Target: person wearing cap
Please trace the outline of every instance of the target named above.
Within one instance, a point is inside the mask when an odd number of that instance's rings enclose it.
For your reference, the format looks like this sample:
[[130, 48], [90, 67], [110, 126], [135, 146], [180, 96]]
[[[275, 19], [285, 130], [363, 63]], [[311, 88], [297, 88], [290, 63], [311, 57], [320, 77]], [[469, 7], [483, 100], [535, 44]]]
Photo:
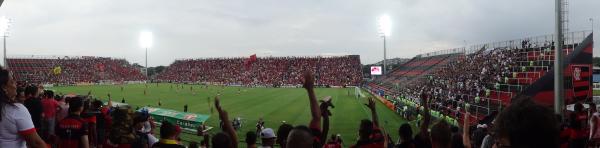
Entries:
[[153, 147], [151, 148], [185, 148], [185, 146], [179, 144], [177, 140], [178, 136], [181, 132], [181, 128], [178, 126], [171, 123], [167, 121], [164, 121], [161, 126], [160, 129], [160, 141], [151, 146]]
[[276, 137], [277, 137], [274, 132], [273, 129], [270, 128], [266, 128], [262, 130], [260, 134], [261, 135], [262, 145], [260, 148], [272, 148], [274, 146]]

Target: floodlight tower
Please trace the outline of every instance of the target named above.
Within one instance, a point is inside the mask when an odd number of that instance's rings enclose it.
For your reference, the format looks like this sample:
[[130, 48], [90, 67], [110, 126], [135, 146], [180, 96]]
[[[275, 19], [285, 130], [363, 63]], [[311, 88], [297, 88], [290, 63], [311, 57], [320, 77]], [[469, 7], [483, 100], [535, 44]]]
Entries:
[[142, 31], [140, 35], [140, 44], [142, 48], [145, 48], [145, 60], [146, 76], [148, 76], [147, 70], [148, 66], [148, 47], [149, 49], [152, 45], [153, 40], [153, 36], [152, 32], [146, 31]]
[[8, 66], [7, 62], [7, 58], [6, 53], [7, 53], [6, 48], [6, 38], [8, 37], [9, 33], [8, 28], [9, 30], [10, 24], [10, 20], [4, 16], [0, 17], [0, 34], [2, 35], [3, 39], [3, 54], [4, 52], [3, 59], [4, 67], [7, 68]]
[[555, 0], [555, 42], [555, 46], [554, 74], [554, 105], [555, 113], [564, 117], [564, 90], [564, 79], [563, 50], [563, 41], [565, 40], [563, 35], [566, 31], [568, 21], [566, 20], [567, 14], [567, 5], [566, 0]]
[[387, 72], [387, 56], [386, 41], [386, 37], [390, 36], [391, 28], [391, 23], [390, 18], [389, 16], [385, 14], [378, 18], [379, 28], [379, 34], [383, 39], [384, 57], [383, 64], [383, 68], [382, 73], [384, 76]]
[[591, 23], [591, 29], [593, 33], [594, 27], [594, 22], [593, 18], [589, 18], [589, 20]]

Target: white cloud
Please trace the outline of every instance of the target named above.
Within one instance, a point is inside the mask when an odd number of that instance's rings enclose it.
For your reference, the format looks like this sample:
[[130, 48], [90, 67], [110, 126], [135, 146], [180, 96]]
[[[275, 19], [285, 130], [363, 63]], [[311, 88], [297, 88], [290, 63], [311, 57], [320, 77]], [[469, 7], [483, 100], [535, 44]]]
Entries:
[[[149, 52], [149, 65], [167, 65], [176, 59], [185, 58], [247, 56], [251, 54], [281, 56], [292, 56], [317, 55], [331, 53], [360, 54], [363, 63], [372, 63], [382, 59], [382, 40], [378, 37], [376, 18], [382, 14], [389, 14], [392, 22], [392, 35], [388, 39], [388, 58], [399, 57], [409, 58], [421, 53], [464, 46], [465, 39], [470, 45], [553, 33], [554, 1], [526, 0], [486, 1], [468, 0], [441, 1], [437, 0], [391, 0], [373, 1], [351, 0], [304, 0], [300, 1], [284, 0], [223, 0], [219, 1], [197, 0], [162, 1], [156, 0], [99, 0], [19, 0], [17, 1], [5, 1], [0, 10], [0, 14], [12, 18], [14, 22], [8, 42], [9, 55], [94, 55], [126, 58], [132, 62], [144, 63], [144, 50], [138, 46], [138, 33], [143, 30], [151, 30], [154, 34], [154, 45]], [[588, 18], [594, 18], [600, 23], [600, 8], [600, 0], [570, 0], [570, 31], [590, 30]], [[596, 30], [600, 29], [600, 25], [596, 25]]]

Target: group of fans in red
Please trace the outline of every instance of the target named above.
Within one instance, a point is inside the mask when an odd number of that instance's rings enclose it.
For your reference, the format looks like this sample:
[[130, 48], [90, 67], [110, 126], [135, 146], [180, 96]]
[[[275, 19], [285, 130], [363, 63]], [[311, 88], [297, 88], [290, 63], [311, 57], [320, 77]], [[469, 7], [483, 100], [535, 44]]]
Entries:
[[360, 57], [351, 55], [350, 56], [330, 57], [269, 57], [256, 59], [250, 63], [247, 62], [248, 58], [218, 58], [200, 59], [178, 60], [168, 67], [156, 77], [156, 81], [169, 82], [196, 82], [198, 81], [229, 85], [237, 85], [256, 86], [254, 85], [269, 86], [298, 85], [303, 71], [311, 71], [319, 78], [316, 84], [321, 85], [343, 86], [344, 85], [356, 85], [360, 83], [362, 78], [361, 71]]
[[96, 83], [101, 80], [124, 81], [142, 81], [148, 78], [140, 71], [138, 67], [134, 66], [124, 59], [116, 59], [112, 58], [83, 56], [85, 57], [66, 57], [42, 59], [26, 59], [11, 58], [7, 59], [8, 66], [15, 68], [10, 70], [15, 73], [15, 79], [22, 81], [27, 81], [31, 83], [71, 84], [80, 83]]

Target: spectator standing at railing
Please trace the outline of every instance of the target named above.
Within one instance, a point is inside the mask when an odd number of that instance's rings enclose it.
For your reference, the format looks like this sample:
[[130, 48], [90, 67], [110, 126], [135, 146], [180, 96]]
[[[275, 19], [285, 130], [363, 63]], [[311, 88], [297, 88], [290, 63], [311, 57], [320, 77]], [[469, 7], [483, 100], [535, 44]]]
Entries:
[[369, 98], [368, 104], [364, 104], [371, 110], [372, 116], [372, 120], [362, 120], [360, 124], [359, 133], [359, 138], [355, 145], [351, 147], [358, 148], [382, 148], [386, 145], [384, 134], [379, 128], [378, 116], [377, 115], [375, 107], [375, 101], [373, 98]]
[[250, 131], [246, 133], [246, 139], [245, 137], [246, 147], [249, 148], [257, 148], [256, 142], [257, 140], [257, 134], [255, 132], [251, 131]]
[[229, 119], [228, 112], [223, 109], [220, 105], [220, 101], [218, 96], [216, 97], [215, 98], [215, 107], [219, 113], [219, 117], [222, 122], [222, 132], [218, 133], [214, 136], [211, 139], [213, 147], [232, 148], [237, 148], [238, 146], [237, 135]]
[[130, 148], [132, 144], [136, 141], [136, 136], [133, 125], [133, 118], [130, 109], [126, 107], [121, 107], [117, 108], [114, 108], [112, 112], [111, 111], [112, 117], [112, 124], [109, 131], [107, 139], [103, 146], [105, 148]]
[[11, 73], [7, 70], [0, 67], [0, 87], [3, 87], [0, 90], [0, 132], [0, 147], [15, 148], [24, 148], [28, 146], [35, 148], [45, 148], [46, 146], [45, 142], [40, 137], [37, 133], [30, 115], [27, 110], [27, 108], [20, 103], [17, 103], [16, 96], [17, 96], [16, 83]]
[[180, 144], [177, 140], [179, 135], [181, 131], [180, 127], [167, 121], [164, 121], [161, 126], [160, 129], [160, 137], [161, 137], [160, 141], [151, 146], [153, 147], [151, 148], [185, 148], [184, 146]]
[[514, 98], [512, 104], [503, 110], [497, 117], [494, 123], [494, 135], [497, 140], [495, 146], [496, 147], [535, 147], [554, 148], [558, 148], [559, 144], [558, 140], [559, 136], [559, 127], [556, 118], [551, 109], [537, 104], [533, 100], [532, 98], [522, 96]]
[[293, 126], [289, 124], [285, 123], [281, 124], [283, 125], [280, 125], [277, 131], [276, 139], [276, 143], [280, 145], [281, 148], [286, 148], [287, 140], [288, 136], [290, 132], [293, 128]]
[[88, 132], [88, 128], [87, 124], [81, 117], [83, 110], [84, 103], [81, 97], [75, 97], [70, 99], [69, 104], [70, 106], [69, 111], [69, 115], [65, 118], [60, 121], [56, 130], [58, 138], [59, 138], [58, 147], [63, 148], [73, 148], [77, 147], [82, 148], [88, 148], [89, 146]]
[[591, 103], [589, 104], [590, 108], [590, 128], [589, 145], [592, 146], [596, 146], [596, 147], [600, 146], [600, 112], [596, 109], [596, 105], [593, 103]]
[[66, 117], [68, 115], [68, 111], [69, 105], [66, 101], [65, 97], [63, 96], [60, 97], [56, 99], [58, 99], [59, 108], [61, 108], [57, 111], [56, 116], [56, 121], [59, 121]]
[[44, 117], [43, 120], [44, 132], [43, 137], [47, 140], [49, 140], [50, 136], [50, 135], [54, 135], [55, 131], [56, 123], [56, 112], [60, 110], [59, 104], [58, 103], [54, 98], [54, 94], [51, 90], [48, 90], [44, 91], [44, 98], [42, 101]]
[[25, 90], [25, 95], [27, 98], [24, 103], [28, 110], [31, 115], [31, 118], [36, 129], [40, 129], [37, 131], [39, 135], [43, 135], [42, 119], [43, 117], [43, 107], [40, 97], [39, 99], [39, 94], [40, 92], [37, 86], [33, 85], [29, 85]]
[[405, 123], [401, 125], [399, 129], [399, 138], [396, 146], [394, 147], [397, 148], [416, 148], [416, 147], [413, 140], [413, 134], [412, 129], [408, 123]]
[[292, 129], [288, 136], [287, 142], [286, 146], [290, 148], [320, 147], [322, 147], [325, 141], [321, 141], [322, 137], [321, 123], [322, 113], [319, 106], [314, 90], [314, 83], [315, 81], [314, 76], [310, 71], [306, 71], [303, 76], [304, 80], [303, 81], [303, 86], [307, 91], [309, 97], [309, 101], [311, 112], [311, 119], [308, 127], [303, 125], [297, 126]]

